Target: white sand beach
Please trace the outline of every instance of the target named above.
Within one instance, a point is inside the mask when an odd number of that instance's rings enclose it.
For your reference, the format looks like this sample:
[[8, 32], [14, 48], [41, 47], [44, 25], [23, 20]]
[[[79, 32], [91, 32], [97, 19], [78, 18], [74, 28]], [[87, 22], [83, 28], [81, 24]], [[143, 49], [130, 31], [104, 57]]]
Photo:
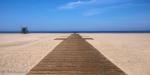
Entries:
[[93, 34], [80, 34], [84, 37], [89, 37], [95, 39], [93, 40], [89, 40], [87, 41], [91, 44], [102, 53], [110, 60], [125, 72], [129, 75], [150, 75], [150, 43], [150, 34], [148, 33], [111, 33], [113, 34], [109, 33], [104, 34], [102, 33], [96, 34], [91, 33]]
[[[96, 34], [98, 33], [92, 34], [94, 33], [88, 34], [89, 33], [85, 34], [80, 34], [84, 37], [92, 38], [95, 40], [89, 40], [87, 41], [91, 44], [103, 54], [110, 60], [125, 72], [129, 75], [150, 75], [150, 64], [149, 66], [150, 60], [150, 34], [148, 33], [141, 34], [137, 33], [138, 34], [129, 33], [125, 33], [121, 34], [115, 33], [109, 34], [111, 33], [102, 33]], [[71, 34], [24, 34], [26, 35], [20, 34], [0, 34], [0, 75], [24, 75], [34, 66], [45, 56], [57, 46], [61, 41], [62, 40], [55, 40], [53, 39], [58, 38], [63, 37], [64, 38], [69, 36]]]
[[68, 37], [69, 34], [24, 34], [26, 35], [20, 34], [0, 34], [0, 75], [24, 75], [45, 56], [51, 51], [52, 51], [55, 46], [59, 44], [62, 40], [53, 40], [56, 38], [64, 37]]

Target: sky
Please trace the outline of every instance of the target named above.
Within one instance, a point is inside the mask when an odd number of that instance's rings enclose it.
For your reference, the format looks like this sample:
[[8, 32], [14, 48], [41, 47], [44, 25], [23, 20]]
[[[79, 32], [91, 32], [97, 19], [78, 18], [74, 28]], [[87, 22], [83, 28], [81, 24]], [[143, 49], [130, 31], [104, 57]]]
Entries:
[[30, 32], [31, 31], [150, 31], [150, 0], [0, 0], [0, 31], [20, 31], [21, 27], [27, 26]]

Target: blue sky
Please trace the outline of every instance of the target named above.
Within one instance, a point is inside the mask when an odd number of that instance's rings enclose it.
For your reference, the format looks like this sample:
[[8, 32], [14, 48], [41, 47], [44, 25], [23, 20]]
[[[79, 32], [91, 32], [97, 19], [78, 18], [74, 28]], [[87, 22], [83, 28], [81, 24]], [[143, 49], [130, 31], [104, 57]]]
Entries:
[[150, 32], [150, 0], [0, 0], [0, 31], [19, 31], [22, 26], [26, 26], [28, 27], [30, 31], [126, 31], [130, 30], [141, 31], [141, 30], [145, 31], [149, 30]]

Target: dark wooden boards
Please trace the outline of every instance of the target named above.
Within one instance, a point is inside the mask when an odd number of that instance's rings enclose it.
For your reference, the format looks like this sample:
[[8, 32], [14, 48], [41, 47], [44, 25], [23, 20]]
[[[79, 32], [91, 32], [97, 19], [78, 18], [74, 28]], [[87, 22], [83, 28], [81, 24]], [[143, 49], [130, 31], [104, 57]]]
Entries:
[[110, 61], [103, 55], [91, 45], [83, 39], [80, 35], [76, 34], [73, 34], [71, 35], [57, 46], [56, 48], [40, 61], [39, 64], [38, 64], [30, 70], [31, 71], [27, 74], [25, 75], [126, 75], [125, 73]]

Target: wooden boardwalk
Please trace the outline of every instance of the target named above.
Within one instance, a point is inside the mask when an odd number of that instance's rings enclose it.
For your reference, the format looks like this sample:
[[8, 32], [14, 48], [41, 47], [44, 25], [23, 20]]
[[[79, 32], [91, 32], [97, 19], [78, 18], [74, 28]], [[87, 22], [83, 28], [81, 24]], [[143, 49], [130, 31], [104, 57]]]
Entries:
[[97, 50], [91, 45], [83, 39], [80, 35], [76, 34], [73, 34], [71, 35], [57, 46], [57, 47], [44, 58], [34, 67], [33, 67], [27, 75], [127, 75], [120, 69], [112, 63]]

